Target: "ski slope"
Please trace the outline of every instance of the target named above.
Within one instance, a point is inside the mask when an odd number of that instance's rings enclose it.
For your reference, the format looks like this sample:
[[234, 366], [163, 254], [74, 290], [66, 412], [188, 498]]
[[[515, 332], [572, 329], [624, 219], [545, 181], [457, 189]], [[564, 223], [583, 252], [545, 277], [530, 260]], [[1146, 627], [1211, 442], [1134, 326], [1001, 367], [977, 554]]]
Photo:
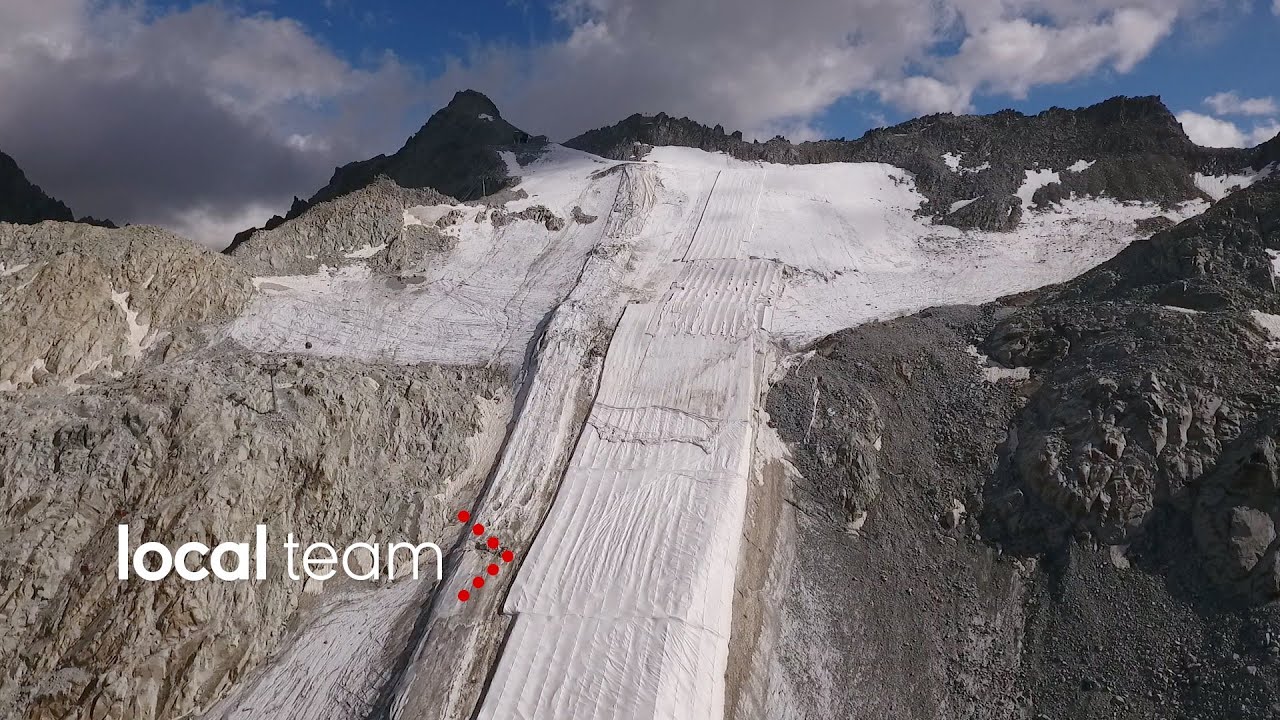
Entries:
[[[1162, 213], [1177, 221], [1204, 210], [1201, 202], [1166, 211], [1149, 204], [1074, 199], [1050, 210], [1030, 210], [1014, 233], [987, 233], [936, 226], [914, 214], [924, 200], [901, 169], [875, 163], [790, 166], [747, 163], [697, 150], [658, 147], [641, 163], [615, 163], [561, 148], [518, 170], [527, 196], [506, 205], [512, 212], [540, 203], [566, 219], [576, 207], [598, 219], [552, 232], [536, 222], [457, 224], [457, 247], [411, 284], [380, 275], [362, 261], [311, 276], [257, 279], [261, 292], [250, 311], [228, 327], [227, 337], [255, 350], [317, 353], [394, 361], [505, 365], [522, 373], [526, 394], [490, 483], [474, 512], [518, 552], [519, 570], [499, 576], [473, 602], [459, 603], [453, 594], [484, 566], [465, 552], [453, 559], [403, 678], [395, 686], [396, 717], [691, 719], [722, 716], [734, 594], [760, 401], [774, 357], [839, 329], [940, 304], [980, 302], [1068, 279], [1107, 259], [1136, 238], [1134, 222]], [[432, 222], [454, 207], [411, 208], [404, 222]]]

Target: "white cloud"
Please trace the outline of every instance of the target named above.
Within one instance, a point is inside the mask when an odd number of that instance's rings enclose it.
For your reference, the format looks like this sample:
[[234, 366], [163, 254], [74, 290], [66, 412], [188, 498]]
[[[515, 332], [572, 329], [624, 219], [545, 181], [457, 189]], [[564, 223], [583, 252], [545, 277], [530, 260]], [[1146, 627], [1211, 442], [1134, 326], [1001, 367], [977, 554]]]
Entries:
[[354, 67], [330, 51], [294, 20], [241, 12], [228, 4], [198, 4], [179, 11], [159, 12], [139, 3], [90, 0], [44, 0], [0, 4], [0, 148], [14, 156], [32, 179], [80, 213], [125, 222], [159, 224], [196, 234], [193, 239], [218, 248], [231, 240], [231, 229], [243, 229], [287, 208], [293, 194], [307, 195], [324, 184], [335, 165], [393, 149], [425, 119], [420, 83], [392, 57], [381, 58], [368, 68]]
[[1257, 145], [1268, 141], [1280, 135], [1280, 121], [1274, 118], [1254, 126], [1250, 134], [1248, 142], [1250, 146]]
[[1176, 115], [1188, 136], [1196, 144], [1208, 147], [1244, 147], [1246, 143], [1244, 133], [1232, 122], [1190, 111], [1185, 111]]
[[879, 0], [716, 0], [561, 0], [556, 7], [566, 38], [533, 49], [481, 48], [465, 59], [455, 59], [438, 81], [442, 87], [474, 86], [492, 95], [512, 121], [559, 138], [615, 121], [631, 113], [663, 111], [750, 132], [773, 126], [783, 120], [813, 118], [840, 98], [867, 92], [907, 112], [969, 111], [975, 94], [1021, 97], [1035, 86], [1072, 81], [1101, 71], [1128, 73], [1181, 21], [1203, 11], [1205, 3], [1188, 0], [906, 0], [890, 3]]
[[1214, 94], [1206, 98], [1204, 102], [1209, 107], [1218, 115], [1247, 115], [1251, 116], [1268, 115], [1274, 115], [1280, 112], [1280, 108], [1273, 97], [1243, 98], [1233, 91]]
[[880, 88], [879, 93], [883, 100], [905, 110], [921, 115], [943, 112], [965, 113], [972, 110], [971, 97], [973, 91], [961, 87], [949, 85], [932, 77], [912, 76], [895, 83], [886, 84]]
[[1130, 71], [1170, 32], [1177, 17], [1176, 10], [1124, 8], [1095, 19], [1054, 26], [1021, 17], [1000, 19], [975, 28], [964, 40], [956, 56], [942, 60], [942, 73], [959, 86], [1022, 97], [1034, 86], [1066, 82], [1109, 66], [1121, 74]]
[[1191, 140], [1199, 145], [1210, 147], [1252, 147], [1272, 139], [1280, 132], [1280, 121], [1272, 119], [1257, 123], [1250, 130], [1244, 130], [1234, 122], [1190, 111], [1182, 111], [1176, 116]]
[[1274, 14], [1280, 16], [1280, 0], [1274, 0], [1272, 10]]

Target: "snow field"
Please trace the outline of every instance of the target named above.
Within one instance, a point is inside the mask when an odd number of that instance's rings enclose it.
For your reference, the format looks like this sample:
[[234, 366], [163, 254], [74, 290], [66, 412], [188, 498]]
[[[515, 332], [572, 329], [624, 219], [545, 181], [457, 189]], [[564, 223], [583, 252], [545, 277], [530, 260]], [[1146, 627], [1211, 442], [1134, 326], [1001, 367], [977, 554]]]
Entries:
[[[258, 278], [258, 288], [263, 291], [226, 333], [248, 348], [261, 351], [300, 352], [406, 363], [519, 363], [539, 322], [572, 289], [588, 253], [602, 242], [605, 223], [581, 224], [570, 220], [560, 232], [551, 232], [537, 222], [519, 221], [497, 228], [486, 219], [472, 220], [483, 209], [472, 206], [413, 208], [405, 213], [405, 225], [432, 222], [454, 208], [466, 213], [461, 223], [444, 229], [461, 239], [446, 256], [429, 258], [421, 273], [402, 282], [374, 274], [364, 263], [314, 275]], [[575, 204], [592, 215], [607, 215], [616, 192], [619, 175], [583, 184], [589, 168], [599, 167], [571, 155], [566, 162], [551, 162], [550, 173], [573, 190], [555, 193], [553, 211], [566, 219]]]

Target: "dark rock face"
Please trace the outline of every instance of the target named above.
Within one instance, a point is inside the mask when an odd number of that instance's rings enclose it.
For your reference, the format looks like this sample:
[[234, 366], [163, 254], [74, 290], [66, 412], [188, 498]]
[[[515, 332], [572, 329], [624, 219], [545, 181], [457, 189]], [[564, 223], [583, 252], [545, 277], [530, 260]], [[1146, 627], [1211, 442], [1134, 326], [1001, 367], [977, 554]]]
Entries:
[[1020, 198], [1010, 195], [1001, 197], [983, 196], [943, 216], [941, 222], [962, 229], [979, 229], [993, 231], [1009, 231], [1017, 228], [1023, 213]]
[[[463, 201], [477, 199], [501, 190], [510, 183], [505, 166], [495, 148], [502, 147], [514, 150], [533, 141], [530, 136], [504, 120], [496, 106], [483, 94], [468, 90], [458, 92], [447, 106], [438, 112], [394, 154], [351, 163], [336, 170], [328, 185], [307, 201], [307, 206], [330, 199], [367, 185], [380, 175], [385, 175], [402, 187], [415, 189], [429, 188]], [[297, 216], [292, 208], [288, 217]]]
[[1256, 431], [1233, 443], [1216, 468], [1205, 479], [1201, 491], [1197, 494], [1193, 517], [1196, 539], [1207, 560], [1206, 566], [1212, 579], [1222, 585], [1235, 588], [1249, 597], [1280, 598], [1280, 556], [1276, 552], [1276, 523], [1280, 518], [1280, 461], [1277, 457], [1276, 439], [1280, 434], [1273, 418]]
[[[368, 185], [378, 176], [385, 175], [402, 187], [415, 189], [428, 188], [463, 201], [476, 199], [501, 190], [509, 184], [505, 166], [495, 148], [517, 149], [533, 141], [529, 135], [503, 120], [498, 109], [484, 94], [467, 90], [456, 93], [450, 104], [438, 112], [393, 155], [376, 157], [337, 168], [331, 181], [304, 204], [309, 206]], [[286, 218], [296, 217], [302, 207], [297, 200]]]
[[48, 220], [75, 221], [72, 211], [63, 203], [45, 194], [41, 188], [31, 183], [13, 158], [0, 151], [0, 221], [24, 224], [30, 224]]
[[[630, 159], [646, 145], [676, 145], [723, 152], [744, 160], [800, 164], [834, 162], [883, 162], [908, 170], [929, 202], [922, 210], [945, 223], [991, 230], [1007, 229], [1009, 215], [989, 210], [1002, 207], [1021, 186], [1029, 169], [1058, 170], [1062, 184], [1034, 199], [1036, 203], [1056, 201], [1073, 194], [1173, 203], [1203, 196], [1193, 182], [1192, 173], [1223, 174], [1248, 168], [1259, 169], [1280, 158], [1280, 143], [1275, 140], [1251, 150], [1200, 148], [1190, 141], [1171, 112], [1155, 97], [1117, 97], [1090, 107], [1073, 110], [1054, 108], [1030, 117], [1008, 109], [988, 116], [933, 115], [916, 119], [894, 127], [869, 131], [860, 140], [828, 140], [792, 144], [779, 137], [764, 143], [743, 141], [741, 133], [726, 134], [720, 126], [709, 128], [686, 118], [634, 115], [614, 126], [593, 130], [568, 141], [565, 145], [615, 159]], [[973, 211], [952, 218], [952, 203], [980, 198]], [[1069, 169], [1082, 160], [1093, 164], [1076, 172]]]
[[[1249, 569], [1276, 558], [1263, 522], [1253, 511], [1269, 512], [1280, 496], [1264, 479], [1274, 454], [1269, 426], [1280, 417], [1280, 360], [1250, 313], [1280, 311], [1268, 251], [1280, 248], [1280, 180], [1270, 180], [1230, 196], [1203, 215], [1134, 243], [1110, 261], [1063, 286], [1042, 290], [1031, 304], [1005, 312], [980, 345], [983, 352], [1006, 366], [1031, 368], [1033, 379], [1026, 408], [1011, 433], [1003, 485], [1015, 497], [994, 523], [1006, 537], [1046, 548], [1082, 531], [1107, 544], [1127, 544], [1145, 535], [1162, 505], [1183, 518], [1213, 513], [1213, 533], [1203, 533], [1207, 578], [1243, 578], [1237, 571], [1248, 558]], [[1218, 589], [1254, 602], [1280, 598], [1269, 571], [1258, 570], [1265, 580], [1226, 583]], [[1246, 498], [1224, 507], [1205, 499], [1231, 496]]]
[[816, 678], [840, 678], [815, 692], [794, 693], [791, 717], [1017, 720], [1025, 717], [1015, 685], [1019, 662], [1022, 568], [978, 537], [973, 511], [993, 464], [993, 453], [1018, 405], [1013, 387], [981, 381], [973, 358], [964, 351], [971, 326], [990, 323], [989, 310], [961, 306], [841, 331], [816, 343], [812, 354], [771, 389], [766, 403], [771, 423], [791, 449], [793, 462], [803, 475], [793, 493], [797, 514], [794, 536], [795, 566], [781, 601], [782, 625], [791, 629], [776, 648], [783, 684], [809, 688]]
[[[464, 202], [489, 196], [514, 184], [498, 151], [509, 150], [525, 156], [546, 144], [545, 137], [534, 137], [507, 122], [491, 100], [479, 92], [466, 90], [458, 92], [447, 106], [439, 111], [392, 156], [381, 155], [336, 168], [330, 182], [306, 201], [295, 198], [286, 216], [274, 216], [263, 228], [269, 230], [297, 217], [313, 206], [369, 186], [383, 176], [408, 189], [430, 189]], [[258, 229], [252, 228], [237, 234], [225, 252], [231, 252], [249, 239]]]
[[118, 226], [110, 220], [87, 216], [76, 219], [69, 207], [60, 201], [45, 194], [40, 187], [31, 183], [13, 158], [0, 151], [0, 222], [9, 222], [17, 224], [33, 224], [48, 220], [75, 222], [113, 229]]

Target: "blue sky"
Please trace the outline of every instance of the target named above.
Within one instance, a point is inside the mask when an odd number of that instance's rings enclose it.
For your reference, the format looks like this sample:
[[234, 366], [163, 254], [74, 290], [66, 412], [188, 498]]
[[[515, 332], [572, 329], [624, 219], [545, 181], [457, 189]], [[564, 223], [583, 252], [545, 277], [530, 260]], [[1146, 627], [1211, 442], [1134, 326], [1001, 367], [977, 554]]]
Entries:
[[639, 112], [668, 112], [764, 138], [859, 137], [866, 129], [931, 112], [993, 112], [1008, 106], [1031, 114], [1051, 106], [1079, 107], [1119, 94], [1162, 96], [1197, 143], [1220, 146], [1257, 144], [1280, 132], [1280, 92], [1273, 69], [1280, 66], [1280, 0], [518, 0], [5, 0], [0, 9], [0, 149], [16, 158], [31, 179], [84, 215], [165, 225], [213, 246], [287, 208], [293, 195], [308, 197], [328, 180], [335, 166], [395, 150], [459, 89], [474, 88], [492, 96], [507, 119], [529, 131], [561, 140]]

